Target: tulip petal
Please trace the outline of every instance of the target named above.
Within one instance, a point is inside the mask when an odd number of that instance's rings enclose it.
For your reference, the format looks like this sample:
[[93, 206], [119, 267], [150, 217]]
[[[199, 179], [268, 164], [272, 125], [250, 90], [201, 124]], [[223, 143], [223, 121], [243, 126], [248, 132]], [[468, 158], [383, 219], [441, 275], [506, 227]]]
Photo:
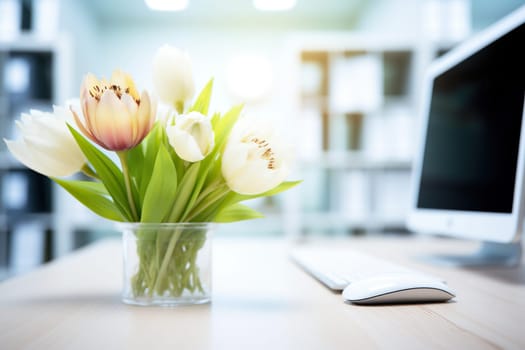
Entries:
[[232, 142], [228, 142], [223, 154], [222, 161], [222, 170], [225, 177], [229, 177], [240, 169], [244, 166], [247, 161], [250, 145], [240, 142], [235, 144], [235, 148]]
[[[38, 151], [38, 152], [46, 154], [52, 154], [53, 157], [63, 160], [70, 157], [71, 153], [75, 153], [72, 158], [78, 158], [78, 156], [82, 157], [82, 153], [78, 147], [76, 147], [76, 142], [70, 134], [64, 122], [63, 128], [51, 128], [43, 129], [42, 133], [38, 135], [24, 135], [23, 139], [27, 146]], [[60, 148], [56, 146], [60, 144]]]
[[198, 112], [191, 112], [187, 114], [177, 116], [175, 125], [169, 125], [166, 129], [169, 141], [172, 146], [179, 157], [187, 161], [194, 162], [201, 160], [209, 154], [213, 148], [214, 144], [214, 135], [212, 126], [209, 118]]
[[39, 166], [42, 164], [36, 164], [34, 161], [34, 157], [32, 152], [28, 148], [24, 146], [23, 142], [17, 141], [12, 141], [4, 139], [5, 144], [6, 143], [7, 147], [13, 156], [22, 163], [29, 168], [37, 172], [42, 174], [46, 174], [50, 171], [53, 171], [53, 169], [43, 169]]
[[79, 113], [78, 111], [82, 111], [81, 103], [79, 98], [75, 98], [77, 99], [68, 99], [65, 104], [64, 106], [57, 105], [53, 105], [53, 113], [56, 117], [64, 119], [70, 124], [74, 124], [73, 116], [71, 110], [73, 110]]
[[67, 127], [66, 121], [66, 117], [70, 119], [75, 118], [75, 113], [70, 113], [63, 107], [57, 107], [58, 114], [31, 110], [29, 114], [23, 114], [20, 121], [15, 122], [21, 131], [22, 139], [15, 141], [5, 140], [7, 146], [11, 153], [21, 162], [29, 168], [44, 175], [58, 177], [67, 176], [79, 171], [86, 161], [86, 158]]
[[153, 61], [153, 81], [159, 98], [164, 102], [173, 106], [180, 102], [184, 102], [192, 98], [195, 91], [192, 72], [191, 62], [188, 55], [182, 51], [172, 46], [165, 45], [158, 49]]
[[167, 131], [170, 145], [172, 146], [177, 154], [180, 158], [190, 162], [196, 162], [202, 160], [205, 156], [201, 153], [197, 144], [191, 135], [176, 128], [176, 126], [170, 126]]
[[233, 176], [228, 182], [228, 186], [233, 190], [241, 194], [252, 195], [262, 193], [272, 189], [281, 183], [287, 177], [287, 171], [273, 170], [267, 168], [267, 163], [258, 160], [253, 162], [248, 163], [242, 168], [237, 171], [237, 176]]
[[8, 148], [12, 155], [27, 167], [43, 175], [57, 177], [68, 176], [79, 170], [79, 168], [75, 168], [69, 164], [62, 162], [53, 156], [29, 147], [24, 143], [20, 141], [14, 141], [4, 140]]
[[94, 74], [90, 73], [88, 73], [84, 78], [84, 79], [81, 85], [80, 96], [84, 95], [85, 92], [89, 94], [90, 89], [95, 86], [99, 86], [100, 87], [101, 83]]
[[26, 114], [22, 114], [21, 119], [20, 121], [15, 121], [15, 123], [17, 127], [20, 131], [22, 133], [33, 132], [32, 128], [31, 127], [31, 118], [30, 116]]
[[132, 77], [128, 74], [121, 70], [115, 70], [112, 74], [110, 81], [110, 85], [115, 85], [120, 87], [123, 93], [128, 93], [136, 102], [139, 98], [139, 94], [136, 88]]
[[212, 127], [210, 122], [201, 121], [194, 124], [191, 129], [190, 133], [193, 137], [198, 145], [199, 148], [202, 154], [206, 155], [210, 152], [214, 145], [214, 136]]
[[[69, 173], [76, 172], [85, 162], [85, 157], [68, 129], [65, 118], [49, 113], [44, 113], [39, 111], [31, 110], [32, 115], [23, 115], [22, 122], [16, 124], [24, 124], [23, 140], [18, 141], [32, 151], [38, 162], [45, 161], [46, 164], [52, 164], [54, 167], [70, 169]], [[62, 111], [65, 113], [66, 109], [62, 107]]]
[[136, 101], [135, 101], [131, 95], [127, 94], [123, 94], [121, 98], [122, 103], [123, 103], [127, 110], [129, 115], [134, 115], [136, 114], [138, 110], [138, 106]]
[[221, 171], [229, 187], [234, 191], [241, 194], [252, 195], [263, 193], [277, 186], [284, 181], [289, 172], [288, 161], [284, 147], [275, 133], [267, 124], [251, 121], [241, 121], [234, 128], [231, 133], [226, 144], [222, 157], [222, 162]]
[[138, 123], [138, 129], [139, 131], [137, 137], [137, 143], [140, 143], [144, 137], [148, 134], [152, 127], [154, 119], [155, 114], [152, 114], [149, 96], [145, 91], [143, 91], [141, 97], [140, 103], [138, 107], [137, 115]]
[[131, 134], [131, 141], [132, 139], [134, 144], [138, 138], [139, 130], [138, 107], [137, 103], [133, 98], [133, 97], [128, 94], [123, 94], [121, 98], [121, 102], [123, 103], [127, 110], [130, 118]]
[[25, 137], [24, 142], [25, 146], [33, 153], [35, 159], [32, 161], [46, 164], [46, 166], [51, 167], [57, 171], [62, 173], [67, 172], [63, 176], [71, 174], [79, 170], [85, 162], [85, 158], [78, 146], [73, 145], [74, 139], [70, 138], [66, 143], [61, 143], [57, 139], [51, 140], [42, 137], [38, 138], [34, 137], [31, 138]]
[[94, 128], [94, 124], [93, 120], [95, 119], [97, 106], [98, 104], [98, 100], [92, 97], [87, 94], [85, 94], [85, 95], [81, 97], [81, 101], [83, 112], [86, 127], [93, 132]]
[[96, 143], [102, 146], [99, 142], [94, 136], [92, 132], [89, 130], [83, 125], [75, 111], [71, 110], [76, 124], [77, 126], [85, 136], [86, 136], [91, 140]]
[[110, 150], [118, 151], [134, 147], [132, 135], [133, 131], [131, 125], [131, 118], [126, 107], [112, 90], [106, 90], [102, 95], [99, 103], [97, 107], [96, 118], [95, 122], [97, 135], [95, 135], [100, 142], [105, 145], [104, 147]]

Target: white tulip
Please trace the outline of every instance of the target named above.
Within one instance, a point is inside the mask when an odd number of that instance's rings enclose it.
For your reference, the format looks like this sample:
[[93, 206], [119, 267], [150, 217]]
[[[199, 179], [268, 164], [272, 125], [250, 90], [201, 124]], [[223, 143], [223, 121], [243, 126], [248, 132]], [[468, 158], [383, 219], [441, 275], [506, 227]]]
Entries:
[[153, 82], [158, 96], [163, 102], [175, 107], [181, 114], [184, 103], [192, 98], [195, 92], [191, 63], [190, 59], [188, 54], [174, 47], [165, 45], [158, 49], [153, 61]]
[[31, 110], [29, 114], [22, 114], [21, 121], [16, 122], [17, 126], [21, 132], [22, 138], [18, 140], [14, 141], [4, 139], [11, 154], [29, 168], [39, 173], [47, 176], [56, 177], [68, 176], [79, 171], [86, 162], [86, 158], [67, 127], [67, 122], [73, 125], [72, 113], [67, 109], [63, 107], [54, 106], [54, 113], [48, 113], [36, 110]]
[[194, 111], [186, 114], [176, 116], [174, 125], [167, 124], [166, 131], [170, 145], [173, 147], [178, 156], [184, 160], [191, 162], [196, 162], [202, 160], [210, 153], [214, 146], [214, 134], [210, 119], [206, 116], [198, 112]]
[[241, 120], [236, 124], [229, 137], [222, 158], [222, 174], [231, 190], [241, 194], [253, 195], [262, 193], [272, 189], [284, 181], [289, 172], [289, 153], [276, 135], [274, 130], [268, 125], [253, 121]]

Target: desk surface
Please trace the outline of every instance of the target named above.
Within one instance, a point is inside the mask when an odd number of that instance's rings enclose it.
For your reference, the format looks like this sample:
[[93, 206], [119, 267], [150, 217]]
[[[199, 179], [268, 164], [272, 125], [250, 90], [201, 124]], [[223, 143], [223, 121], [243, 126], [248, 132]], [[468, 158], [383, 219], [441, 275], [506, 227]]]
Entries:
[[147, 349], [159, 348], [184, 349], [254, 349], [438, 348], [478, 349], [495, 348], [525, 348], [525, 268], [505, 269], [467, 270], [437, 267], [421, 263], [413, 257], [430, 252], [471, 252], [475, 247], [472, 243], [435, 239], [367, 239], [319, 242], [340, 249], [347, 246], [383, 256], [394, 261], [445, 277], [458, 294], [455, 301], [451, 303], [389, 306], [356, 306], [343, 303], [341, 295], [330, 291], [306, 274], [288, 259], [289, 246], [283, 241], [267, 240], [215, 240], [214, 245], [214, 280], [213, 303], [208, 305], [167, 309], [128, 306], [120, 303], [121, 271], [121, 254], [119, 241], [105, 241], [72, 254], [28, 274], [0, 283], [0, 349], [32, 348], [39, 349]]

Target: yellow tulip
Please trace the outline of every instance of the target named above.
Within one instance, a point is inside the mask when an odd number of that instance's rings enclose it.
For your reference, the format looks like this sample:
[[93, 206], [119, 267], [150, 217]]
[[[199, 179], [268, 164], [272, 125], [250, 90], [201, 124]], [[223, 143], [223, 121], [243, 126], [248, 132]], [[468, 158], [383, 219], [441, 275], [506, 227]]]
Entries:
[[82, 132], [90, 139], [107, 150], [116, 151], [122, 151], [133, 148], [141, 142], [151, 129], [155, 120], [156, 108], [156, 103], [152, 102], [146, 90], [139, 95], [131, 76], [117, 69], [113, 74], [109, 83], [105, 79], [99, 80], [92, 74], [88, 74], [85, 78], [81, 88], [80, 101], [84, 118], [83, 122], [73, 110], [76, 123]]

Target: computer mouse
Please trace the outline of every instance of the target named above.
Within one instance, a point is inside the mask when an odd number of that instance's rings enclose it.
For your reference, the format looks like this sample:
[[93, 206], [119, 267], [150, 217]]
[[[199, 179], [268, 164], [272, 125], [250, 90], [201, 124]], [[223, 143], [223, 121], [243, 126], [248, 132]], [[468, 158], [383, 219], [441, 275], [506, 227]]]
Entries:
[[456, 295], [443, 281], [422, 275], [407, 273], [394, 274], [378, 275], [353, 282], [344, 289], [342, 294], [345, 301], [349, 301], [356, 304], [380, 304], [403, 303], [444, 302], [449, 300]]

